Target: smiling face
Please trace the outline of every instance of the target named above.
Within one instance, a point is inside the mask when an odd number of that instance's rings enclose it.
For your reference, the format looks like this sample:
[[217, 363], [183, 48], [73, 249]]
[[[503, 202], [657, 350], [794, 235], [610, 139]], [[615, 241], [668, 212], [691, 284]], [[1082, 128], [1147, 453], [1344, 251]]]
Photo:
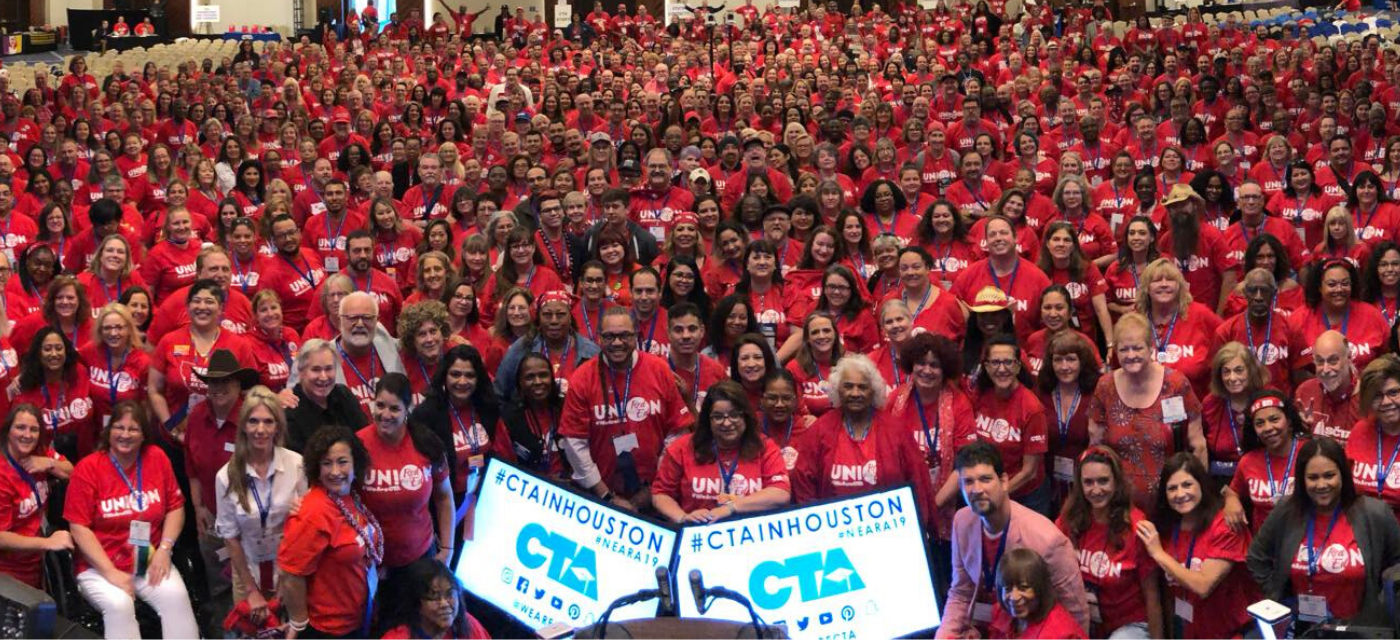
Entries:
[[720, 447], [727, 449], [737, 447], [742, 439], [746, 426], [744, 414], [729, 400], [720, 399], [715, 401], [711, 407], [710, 420], [710, 426], [716, 442]]
[[278, 425], [272, 412], [265, 406], [260, 405], [253, 408], [249, 413], [243, 427], [248, 444], [252, 451], [258, 453], [267, 453], [272, 451], [276, 444]]
[[380, 437], [388, 439], [393, 439], [398, 437], [406, 423], [408, 408], [400, 397], [387, 390], [381, 390], [375, 395], [372, 407], [376, 430]]
[[1179, 514], [1184, 516], [1192, 513], [1201, 502], [1203, 488], [1193, 475], [1183, 469], [1175, 472], [1167, 480], [1164, 490], [1170, 507]]
[[7, 444], [11, 453], [17, 460], [38, 453], [38, 448], [43, 428], [38, 418], [30, 412], [20, 412], [15, 415], [10, 428]]
[[745, 344], [738, 349], [736, 358], [737, 362], [737, 369], [742, 382], [749, 384], [754, 384], [760, 381], [767, 372], [765, 359], [763, 351], [759, 346], [752, 344]]
[[348, 495], [352, 488], [355, 474], [353, 453], [350, 445], [344, 442], [337, 442], [328, 449], [325, 455], [318, 463], [320, 472], [319, 478], [322, 486], [327, 492], [333, 495]]
[[1332, 310], [1344, 309], [1351, 299], [1352, 283], [1349, 272], [1344, 266], [1333, 266], [1325, 271], [1322, 276], [1321, 289], [1322, 298]]
[[1307, 460], [1304, 470], [1304, 489], [1316, 508], [1320, 511], [1333, 507], [1339, 499], [1342, 488], [1342, 471], [1334, 461], [1319, 452]]
[[1146, 331], [1134, 328], [1121, 331], [1115, 346], [1119, 364], [1126, 373], [1133, 374], [1141, 373], [1150, 361], [1150, 353]]
[[126, 413], [118, 417], [113, 418], [109, 426], [109, 450], [115, 455], [124, 457], [136, 455], [139, 451], [144, 442], [144, 435], [141, 425], [133, 415]]

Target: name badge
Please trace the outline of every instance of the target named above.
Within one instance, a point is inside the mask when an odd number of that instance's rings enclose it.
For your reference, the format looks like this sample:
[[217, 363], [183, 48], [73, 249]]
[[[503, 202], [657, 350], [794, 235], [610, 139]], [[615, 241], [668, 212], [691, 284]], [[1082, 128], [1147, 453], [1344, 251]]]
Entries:
[[945, 290], [950, 291], [953, 285], [953, 281], [945, 279], [940, 281], [940, 286]]
[[281, 533], [273, 535], [264, 534], [259, 542], [252, 546], [250, 560], [258, 563], [276, 560], [282, 537]]
[[[1296, 228], [1296, 232], [1300, 240], [1306, 241], [1306, 233], [1304, 227], [1300, 226]], [[1299, 217], [1302, 218], [1302, 212], [1299, 212]]]
[[1124, 215], [1121, 213], [1112, 213], [1110, 219], [1111, 231], [1116, 234], [1118, 227], [1124, 222]]
[[1194, 614], [1193, 605], [1189, 602], [1181, 598], [1176, 598], [1174, 605], [1174, 612], [1177, 617], [1186, 622], [1190, 623], [1194, 621]]
[[340, 271], [339, 261], [337, 257], [328, 257], [324, 259], [324, 268], [329, 273], [335, 273]]
[[1317, 595], [1305, 594], [1298, 595], [1298, 614], [1300, 619], [1310, 622], [1322, 622], [1328, 619], [1328, 610], [1326, 597]]
[[1073, 482], [1075, 464], [1073, 459], [1062, 456], [1055, 456], [1053, 459], [1053, 469], [1054, 477], [1058, 480], [1066, 482]]
[[233, 453], [235, 450], [235, 444], [232, 442], [226, 442], [224, 445], [224, 451], [228, 453]]
[[1185, 422], [1188, 418], [1184, 406], [1184, 400], [1180, 395], [1162, 399], [1161, 404], [1162, 417], [1163, 421], [1168, 423]]
[[130, 522], [129, 537], [129, 543], [138, 547], [149, 547], [151, 544], [151, 523], [146, 521], [134, 520]]
[[637, 435], [633, 433], [627, 433], [613, 438], [613, 443], [617, 454], [620, 455], [638, 448], [639, 446]]

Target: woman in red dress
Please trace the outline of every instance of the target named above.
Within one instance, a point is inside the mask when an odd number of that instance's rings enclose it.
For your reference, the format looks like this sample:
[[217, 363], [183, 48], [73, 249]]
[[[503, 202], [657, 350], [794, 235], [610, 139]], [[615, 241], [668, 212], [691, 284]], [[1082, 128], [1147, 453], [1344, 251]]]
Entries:
[[1106, 444], [1123, 457], [1125, 477], [1130, 484], [1135, 506], [1150, 514], [1156, 507], [1161, 461], [1178, 451], [1189, 450], [1205, 465], [1207, 455], [1205, 439], [1200, 420], [1200, 402], [1184, 375], [1162, 365], [1153, 358], [1156, 348], [1148, 320], [1142, 314], [1130, 313], [1120, 318], [1114, 330], [1113, 345], [1118, 368], [1101, 377], [1089, 401], [1089, 444]]

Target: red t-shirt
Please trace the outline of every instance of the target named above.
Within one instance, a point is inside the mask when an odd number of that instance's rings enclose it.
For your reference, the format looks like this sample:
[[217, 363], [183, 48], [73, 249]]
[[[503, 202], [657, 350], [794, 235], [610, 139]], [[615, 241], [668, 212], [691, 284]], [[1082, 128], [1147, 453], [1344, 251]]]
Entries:
[[[1345, 448], [1347, 459], [1351, 461], [1354, 484], [1358, 494], [1376, 497], [1390, 506], [1400, 519], [1400, 468], [1396, 467], [1395, 461], [1400, 461], [1395, 452], [1400, 449], [1400, 436], [1382, 434], [1373, 419], [1367, 418], [1356, 423]], [[1387, 469], [1379, 491], [1377, 479], [1381, 468]], [[1378, 438], [1381, 444], [1377, 448]]]
[[[1295, 593], [1325, 596], [1329, 615], [1344, 620], [1359, 613], [1366, 589], [1366, 566], [1354, 530], [1345, 512], [1339, 514], [1333, 526], [1333, 513], [1324, 511], [1316, 514], [1312, 523], [1313, 545], [1310, 555], [1309, 539], [1305, 533], [1290, 567], [1290, 581]], [[1309, 576], [1309, 555], [1315, 559], [1317, 569], [1315, 575]]]
[[[667, 361], [679, 379], [687, 399], [692, 401], [692, 406], [701, 407], [709, 389], [715, 383], [728, 378], [728, 367], [712, 357], [697, 354], [697, 367], [688, 369], [677, 367], [673, 358]], [[565, 374], [560, 369], [556, 369], [556, 376]], [[569, 372], [575, 370], [571, 365]], [[567, 393], [567, 385], [563, 389]]]
[[1214, 519], [1205, 529], [1193, 534], [1186, 532], [1176, 535], [1172, 532], [1162, 532], [1162, 544], [1167, 553], [1192, 571], [1200, 571], [1205, 560], [1222, 560], [1234, 563], [1226, 577], [1220, 581], [1208, 597], [1202, 599], [1167, 576], [1171, 596], [1190, 607], [1192, 614], [1190, 621], [1182, 620], [1185, 638], [1221, 638], [1234, 637], [1251, 618], [1245, 609], [1257, 599], [1258, 590], [1244, 564], [1250, 541], [1249, 533], [1234, 533], [1225, 522], [1223, 514], [1218, 512]]
[[1365, 366], [1384, 351], [1389, 334], [1389, 324], [1375, 306], [1363, 302], [1353, 301], [1345, 319], [1337, 327], [1330, 326], [1323, 310], [1304, 307], [1290, 316], [1293, 334], [1293, 342], [1300, 346], [1294, 360], [1294, 368], [1303, 368], [1312, 364], [1312, 348], [1318, 336], [1325, 331], [1334, 328], [1346, 335], [1353, 363], [1358, 372], [1364, 370]]
[[1289, 454], [1285, 456], [1271, 456], [1261, 447], [1245, 453], [1238, 463], [1230, 487], [1237, 495], [1248, 498], [1251, 506], [1249, 521], [1253, 532], [1257, 532], [1267, 517], [1278, 504], [1295, 491], [1294, 464], [1296, 457], [1296, 448], [1302, 446], [1302, 441], [1295, 439]]
[[625, 494], [622, 476], [618, 468], [618, 456], [630, 450], [639, 481], [646, 484], [654, 477], [665, 437], [687, 430], [693, 419], [666, 361], [651, 354], [635, 353], [633, 366], [625, 371], [613, 371], [600, 356], [595, 363], [578, 368], [570, 378], [559, 430], [560, 437], [586, 439], [593, 459], [601, 478], [613, 491]]
[[799, 400], [802, 405], [802, 410], [814, 416], [819, 417], [831, 409], [831, 401], [828, 392], [829, 387], [828, 380], [831, 369], [830, 365], [823, 366], [814, 362], [816, 374], [809, 374], [796, 359], [787, 363], [785, 368], [792, 373], [797, 382]]
[[1228, 400], [1213, 394], [1206, 396], [1202, 404], [1201, 417], [1207, 443], [1209, 457], [1214, 472], [1217, 463], [1232, 465], [1238, 462], [1243, 454], [1242, 447], [1245, 431], [1247, 427], [1245, 412], [1235, 412], [1231, 407]]
[[209, 357], [216, 349], [230, 349], [239, 363], [250, 367], [255, 361], [243, 337], [230, 331], [222, 330], [207, 353], [201, 355], [194, 346], [190, 331], [187, 327], [160, 337], [150, 365], [165, 376], [164, 394], [172, 416], [188, 403], [192, 406], [204, 401], [204, 396], [207, 392], [207, 384], [196, 375], [206, 371]]
[[467, 492], [469, 477], [473, 467], [480, 467], [485, 465], [484, 456], [488, 453], [493, 453], [499, 456], [509, 456], [511, 451], [511, 440], [503, 423], [499, 420], [489, 429], [481, 422], [479, 414], [468, 408], [460, 409], [450, 403], [448, 411], [453, 437], [452, 446], [455, 458], [455, 474], [451, 481], [455, 493]]
[[10, 406], [31, 402], [43, 412], [45, 428], [61, 434], [76, 434], [79, 455], [85, 455], [94, 448], [100, 426], [95, 420], [86, 366], [79, 364], [73, 374], [66, 376], [61, 383], [52, 385], [42, 384], [32, 389], [23, 390], [10, 400]]
[[447, 478], [446, 460], [431, 461], [416, 449], [411, 438], [406, 432], [397, 444], [390, 444], [379, 435], [375, 424], [358, 430], [357, 435], [366, 447], [370, 461], [361, 490], [362, 501], [381, 523], [386, 543], [383, 565], [392, 568], [404, 566], [428, 552], [434, 540], [435, 523], [429, 508], [435, 486]]
[[929, 480], [928, 464], [915, 447], [908, 446], [907, 432], [884, 419], [884, 413], [878, 414], [865, 437], [860, 441], [854, 440], [845, 427], [844, 411], [833, 409], [820, 418], [796, 440], [797, 463], [792, 473], [794, 502], [802, 503], [829, 498], [855, 495], [879, 488], [913, 483], [918, 501], [923, 505], [921, 516], [927, 525], [933, 517], [933, 495]]
[[156, 300], [166, 300], [178, 289], [193, 284], [197, 276], [196, 260], [202, 244], [193, 238], [182, 246], [166, 241], [159, 242], [141, 259], [140, 276], [151, 288]]
[[306, 598], [310, 624], [319, 630], [330, 634], [345, 635], [358, 631], [363, 623], [368, 599], [368, 571], [372, 570], [364, 532], [376, 538], [383, 539], [383, 532], [376, 528], [371, 529], [347, 497], [343, 498], [345, 505], [358, 521], [351, 525], [323, 487], [315, 486], [304, 496], [300, 509], [288, 518], [278, 555], [279, 568], [290, 574], [304, 577], [306, 581]]
[[[47, 471], [31, 476], [8, 462], [0, 465], [0, 530], [27, 537], [39, 536], [44, 514], [43, 507], [48, 504], [50, 495]], [[0, 550], [0, 573], [12, 576], [24, 583], [36, 588], [42, 588], [42, 553]], [[65, 462], [64, 457], [51, 449], [40, 455]]]
[[1159, 363], [1183, 374], [1191, 382], [1198, 397], [1203, 397], [1208, 390], [1210, 363], [1213, 355], [1210, 349], [1216, 331], [1222, 320], [1206, 305], [1193, 301], [1185, 314], [1179, 314], [1164, 323], [1157, 323], [1152, 327]]
[[259, 287], [273, 290], [280, 299], [284, 318], [298, 321], [289, 323], [293, 326], [303, 326], [312, 306], [319, 306], [315, 294], [319, 286], [327, 276], [320, 255], [311, 249], [301, 248], [296, 258], [288, 258], [279, 251], [277, 255], [260, 257], [257, 267], [261, 273]]
[[1080, 640], [1089, 637], [1073, 616], [1069, 614], [1062, 604], [1057, 602], [1044, 619], [1037, 623], [1028, 625], [1021, 633], [1015, 633], [1013, 623], [1009, 614], [997, 602], [993, 612], [993, 619], [990, 626], [990, 637], [994, 639], [1015, 639]]
[[[1019, 473], [1026, 455], [1043, 455], [1048, 451], [1045, 409], [1032, 391], [1017, 383], [1009, 397], [1001, 398], [994, 389], [982, 392], [975, 402], [975, 427], [979, 439], [993, 444], [1001, 454], [1008, 478]], [[1045, 480], [1045, 465], [1042, 461], [1036, 476], [1022, 486], [1012, 497], [1025, 496], [1038, 487]]]
[[1018, 258], [1017, 267], [1007, 276], [994, 275], [989, 258], [977, 261], [957, 277], [952, 290], [957, 298], [969, 305], [975, 304], [975, 296], [984, 287], [993, 286], [1002, 290], [1012, 302], [1015, 327], [1018, 338], [1024, 340], [1038, 325], [1040, 295], [1051, 283], [1048, 277], [1034, 264], [1023, 258]]
[[[1221, 296], [1221, 273], [1238, 268], [1238, 263], [1230, 257], [1223, 235], [1217, 228], [1206, 224], [1201, 224], [1194, 252], [1185, 257], [1175, 256], [1177, 266], [1182, 272], [1193, 298], [1211, 309], [1216, 309]], [[1164, 225], [1158, 240], [1158, 248], [1164, 258], [1172, 258], [1172, 240], [1170, 228]]]
[[[927, 398], [915, 397], [912, 384], [901, 387], [889, 401], [885, 414], [892, 426], [898, 425], [898, 430], [911, 435], [914, 443], [928, 468], [931, 487], [935, 493], [954, 472], [953, 460], [958, 448], [977, 440], [973, 403], [957, 384], [945, 384], [936, 406]], [[940, 510], [934, 522], [940, 539], [949, 539], [951, 522], [956, 506], [951, 504], [948, 508]]]
[[1345, 447], [1349, 441], [1352, 429], [1360, 420], [1357, 395], [1350, 387], [1342, 389], [1336, 395], [1327, 393], [1317, 378], [1311, 378], [1299, 385], [1294, 394], [1294, 398], [1298, 409], [1309, 426], [1314, 437], [1326, 436], [1335, 439]]
[[363, 216], [352, 210], [347, 210], [338, 225], [331, 219], [327, 212], [314, 215], [305, 223], [302, 242], [303, 246], [313, 250], [325, 263], [327, 271], [337, 272], [346, 268], [347, 264], [345, 249], [348, 236], [352, 231], [366, 227], [366, 222]]
[[925, 295], [917, 298], [911, 297], [907, 291], [902, 288], [886, 296], [884, 300], [899, 299], [905, 302], [913, 314], [913, 331], [929, 331], [958, 342], [965, 332], [966, 321], [956, 295], [944, 290], [938, 286], [930, 285]]
[[[64, 518], [71, 523], [85, 526], [92, 530], [104, 552], [118, 570], [129, 573], [135, 571], [133, 547], [130, 543], [131, 522], [137, 520], [150, 523], [150, 541], [152, 550], [161, 544], [164, 521], [168, 513], [184, 507], [184, 497], [180, 491], [171, 464], [162, 450], [155, 445], [147, 444], [142, 447], [137, 464], [122, 471], [127, 475], [124, 481], [108, 451], [100, 451], [83, 458], [76, 466], [70, 479], [64, 505]], [[80, 573], [93, 566], [83, 553], [74, 553], [75, 572]]]
[[1269, 320], [1259, 323], [1251, 321], [1247, 311], [1239, 313], [1222, 322], [1217, 328], [1214, 343], [1217, 347], [1229, 342], [1238, 342], [1250, 348], [1270, 375], [1269, 387], [1287, 392], [1291, 390], [1291, 355], [1293, 351], [1287, 313], [1276, 308], [1271, 314]]
[[[676, 500], [686, 514], [702, 508], [711, 510], [720, 506], [719, 494], [729, 494], [737, 497], [756, 493], [766, 488], [776, 488], [791, 492], [791, 486], [786, 465], [778, 446], [769, 438], [761, 438], [762, 448], [757, 456], [747, 459], [738, 456], [736, 451], [719, 451], [720, 459], [703, 465], [696, 461], [692, 434], [685, 434], [676, 439], [667, 447], [660, 460], [651, 490], [654, 495], [666, 495]], [[728, 482], [723, 481], [726, 473], [731, 474]]]
[[[1096, 595], [1101, 621], [1095, 630], [1097, 636], [1105, 636], [1126, 625], [1147, 622], [1146, 600], [1141, 587], [1155, 579], [1158, 567], [1135, 534], [1136, 525], [1147, 518], [1142, 511], [1133, 506], [1129, 514], [1130, 526], [1119, 535], [1119, 548], [1115, 549], [1109, 544], [1109, 528], [1107, 524], [1091, 521], [1089, 528], [1076, 539], [1071, 537], [1078, 559], [1085, 588]], [[1062, 515], [1055, 523], [1066, 536], [1071, 536], [1069, 524]]]
[[[87, 365], [89, 390], [95, 415], [100, 418], [110, 415], [113, 406], [118, 402], [128, 400], [144, 401], [146, 397], [146, 380], [151, 358], [146, 352], [138, 349], [130, 349], [124, 358], [108, 358], [109, 351], [105, 345], [91, 343], [80, 350], [80, 358]], [[113, 386], [116, 392], [113, 400]]]

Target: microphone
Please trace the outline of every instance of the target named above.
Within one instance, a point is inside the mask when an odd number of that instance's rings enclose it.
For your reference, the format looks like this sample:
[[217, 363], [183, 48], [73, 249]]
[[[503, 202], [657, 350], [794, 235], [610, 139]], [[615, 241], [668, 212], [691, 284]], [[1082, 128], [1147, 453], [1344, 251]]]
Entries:
[[694, 601], [698, 614], [703, 615], [707, 612], [706, 599], [707, 591], [705, 587], [702, 575], [700, 569], [692, 569], [688, 575]]
[[656, 568], [657, 591], [660, 602], [657, 613], [657, 617], [666, 616], [675, 616], [675, 610], [672, 589], [670, 583], [668, 567], [663, 566]]

